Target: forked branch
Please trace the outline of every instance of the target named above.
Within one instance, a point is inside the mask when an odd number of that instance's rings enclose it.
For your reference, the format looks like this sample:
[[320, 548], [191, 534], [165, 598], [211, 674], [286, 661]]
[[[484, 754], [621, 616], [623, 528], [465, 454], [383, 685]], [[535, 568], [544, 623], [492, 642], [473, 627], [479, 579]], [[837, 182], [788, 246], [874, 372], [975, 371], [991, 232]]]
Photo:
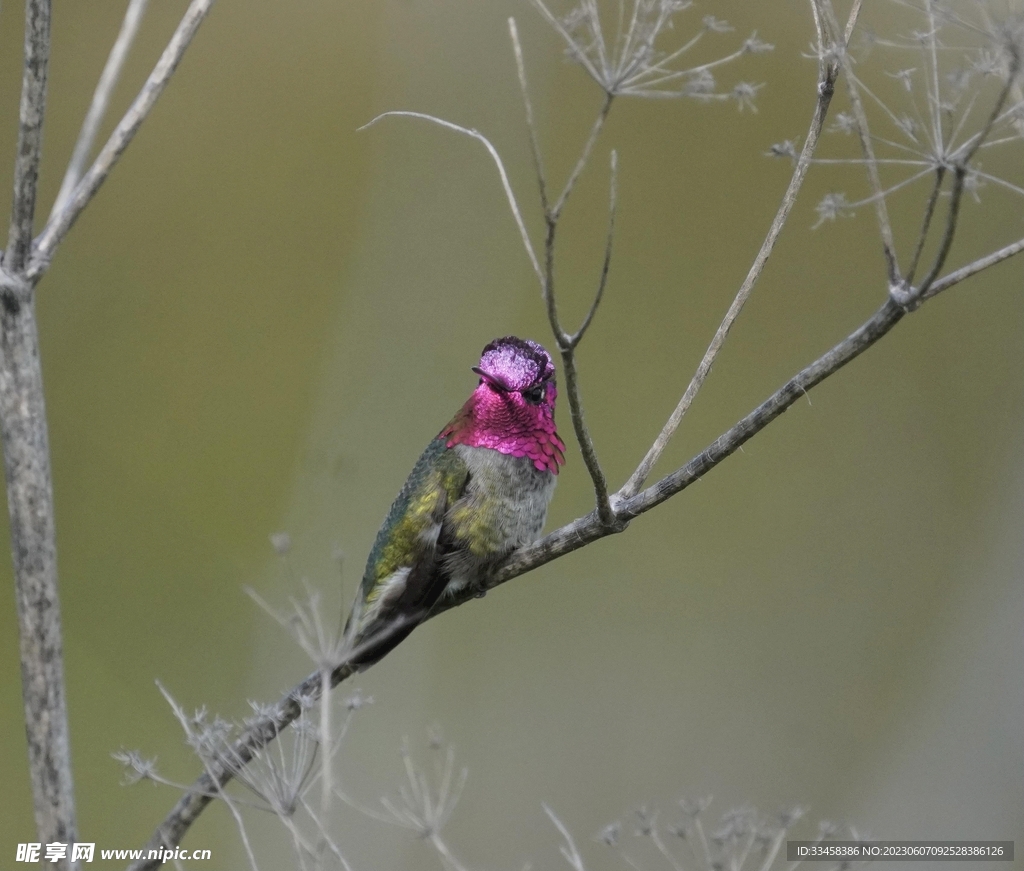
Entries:
[[[82, 183], [74, 185], [145, 2], [132, 0], [127, 17], [72, 158], [56, 208], [41, 237], [33, 243], [50, 47], [51, 0], [26, 0], [24, 69], [11, 224], [0, 276], [0, 432], [3, 448], [18, 617], [22, 678], [29, 765], [37, 833], [41, 843], [73, 844], [77, 838], [65, 693], [53, 491], [46, 414], [35, 309], [35, 287], [64, 235], [101, 183], [164, 86], [212, 0], [195, 0], [144, 92], [145, 99], [136, 102]], [[67, 855], [57, 863], [62, 870], [78, 864]]]
[[66, 198], [62, 207], [51, 216], [39, 237], [28, 270], [28, 277], [35, 282], [45, 272], [58, 246], [86, 206], [95, 195], [139, 129], [167, 85], [215, 0], [192, 0], [159, 60], [137, 96], [86, 173]]
[[834, 27], [828, 26], [816, 0], [812, 0], [818, 37], [819, 71], [816, 102], [807, 134], [789, 184], [762, 245], [745, 279], [717, 330], [685, 392], [660, 433], [635, 471], [616, 496], [627, 500], [640, 491], [703, 385], [735, 322], [750, 296], [789, 217], [812, 161], [829, 108], [840, 69], [836, 54], [845, 50], [860, 10], [860, 0], [853, 5], [844, 34], [842, 47], [837, 47]]
[[149, 0], [130, 0], [119, 32], [97, 84], [90, 107], [82, 126], [60, 188], [51, 211], [51, 217], [62, 210], [68, 198], [80, 180], [101, 123], [131, 46], [136, 36]]
[[[884, 196], [866, 114], [860, 96], [847, 47], [848, 42], [836, 47], [835, 56], [844, 74], [849, 98], [865, 159], [877, 221], [882, 239], [883, 248], [890, 287], [898, 287], [900, 283], [900, 274], [893, 233]], [[833, 29], [838, 27], [831, 0], [813, 0], [820, 15]], [[852, 33], [852, 28], [847, 26], [846, 33]]]

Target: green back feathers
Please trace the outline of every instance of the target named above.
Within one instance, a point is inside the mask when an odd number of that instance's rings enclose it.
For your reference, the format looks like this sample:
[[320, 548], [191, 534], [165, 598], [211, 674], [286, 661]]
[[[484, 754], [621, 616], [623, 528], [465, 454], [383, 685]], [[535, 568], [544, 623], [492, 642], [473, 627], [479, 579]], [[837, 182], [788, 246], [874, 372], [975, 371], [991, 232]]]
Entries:
[[447, 448], [446, 439], [438, 437], [430, 443], [419, 458], [402, 489], [392, 505], [369, 556], [362, 584], [363, 596], [370, 602], [374, 597], [374, 587], [402, 567], [414, 566], [434, 544], [429, 537], [430, 529], [442, 521], [445, 509], [459, 498], [467, 483], [469, 471], [456, 452]]

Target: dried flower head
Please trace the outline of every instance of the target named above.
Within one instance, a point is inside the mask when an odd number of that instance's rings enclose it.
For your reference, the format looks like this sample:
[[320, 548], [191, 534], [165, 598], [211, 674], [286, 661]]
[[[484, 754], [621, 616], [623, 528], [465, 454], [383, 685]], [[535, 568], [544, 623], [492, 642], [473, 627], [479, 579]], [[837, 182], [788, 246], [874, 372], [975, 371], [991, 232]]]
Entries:
[[531, 0], [549, 23], [564, 39], [570, 59], [580, 64], [607, 94], [665, 98], [690, 97], [706, 101], [735, 100], [740, 109], [753, 108], [753, 100], [761, 86], [744, 82], [725, 90], [718, 90], [715, 71], [745, 56], [771, 51], [774, 47], [753, 33], [736, 49], [713, 60], [687, 65], [688, 56], [706, 36], [730, 33], [733, 29], [727, 22], [707, 14], [693, 25], [688, 36], [677, 48], [665, 49], [659, 47], [661, 37], [668, 31], [675, 33], [676, 16], [695, 7], [691, 0], [634, 0], [602, 4], [595, 0], [581, 0], [566, 14], [559, 16], [552, 12], [545, 0]]
[[[1024, 12], [1008, 10], [1002, 21], [995, 18], [997, 3], [957, 4], [932, 0], [915, 3], [893, 0], [888, 10], [899, 9], [914, 15], [915, 23], [904, 34], [882, 39], [865, 22], [856, 54], [844, 70], [863, 109], [860, 122], [856, 111], [840, 112], [829, 131], [850, 136], [859, 156], [816, 159], [818, 164], [870, 164], [878, 174], [878, 189], [858, 200], [831, 193], [818, 207], [818, 225], [922, 182], [930, 182], [936, 193], [948, 194], [957, 183], [978, 202], [982, 184], [1016, 196], [1024, 196], [1024, 95], [1021, 72], [1024, 49]], [[871, 11], [884, 15], [886, 8], [877, 6]]]

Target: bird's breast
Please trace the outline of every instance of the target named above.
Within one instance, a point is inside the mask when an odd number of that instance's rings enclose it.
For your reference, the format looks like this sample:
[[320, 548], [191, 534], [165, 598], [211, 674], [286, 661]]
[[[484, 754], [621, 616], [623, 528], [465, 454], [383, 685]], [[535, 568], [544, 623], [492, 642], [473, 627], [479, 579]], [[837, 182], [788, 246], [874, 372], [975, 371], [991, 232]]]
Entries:
[[517, 548], [534, 541], [539, 537], [545, 522], [547, 509], [557, 478], [551, 471], [537, 469], [529, 457], [514, 457], [492, 449], [458, 445], [453, 448], [469, 470], [469, 481], [462, 497], [449, 508], [447, 519], [456, 541], [451, 565], [453, 586], [461, 586], [474, 581], [492, 564]]

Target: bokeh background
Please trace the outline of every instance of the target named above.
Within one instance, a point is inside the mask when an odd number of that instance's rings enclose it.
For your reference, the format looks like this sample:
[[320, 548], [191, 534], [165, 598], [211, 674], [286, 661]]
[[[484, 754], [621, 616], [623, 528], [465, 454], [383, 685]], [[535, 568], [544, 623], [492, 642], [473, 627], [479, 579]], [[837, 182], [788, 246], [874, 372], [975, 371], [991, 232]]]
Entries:
[[[272, 700], [311, 669], [289, 637], [242, 592], [246, 584], [284, 608], [305, 577], [335, 603], [350, 597], [378, 524], [420, 450], [466, 398], [480, 347], [497, 335], [549, 338], [539, 294], [491, 164], [477, 143], [406, 118], [356, 130], [386, 109], [425, 110], [487, 133], [503, 153], [536, 239], [541, 225], [505, 19], [518, 18], [550, 177], [566, 177], [601, 98], [526, 0], [220, 0], [149, 121], [66, 241], [38, 292], [56, 494], [69, 700], [80, 830], [100, 847], [140, 846], [177, 797], [170, 787], [124, 786], [110, 752], [129, 747], [157, 757], [166, 776], [189, 783], [199, 769], [154, 681], [159, 678], [183, 705], [241, 717], [248, 699]], [[547, 801], [574, 832], [594, 869], [621, 863], [591, 836], [614, 819], [626, 820], [628, 847], [644, 867], [659, 867], [629, 835], [630, 813], [645, 802], [672, 822], [676, 798], [714, 795], [711, 816], [748, 802], [768, 813], [795, 804], [885, 838], [1024, 839], [1024, 350], [1023, 261], [1017, 259], [930, 303], [692, 488], [617, 535], [553, 563], [427, 625], [355, 684], [375, 702], [356, 716], [340, 762], [344, 788], [370, 806], [402, 780], [402, 739], [428, 763], [427, 732], [440, 729], [470, 776], [446, 837], [470, 868], [559, 868], [558, 837], [540, 808]], [[724, 54], [754, 30], [777, 48], [723, 71], [721, 83], [764, 82], [754, 114], [730, 104], [621, 100], [566, 212], [557, 268], [563, 313], [570, 324], [585, 311], [600, 268], [610, 147], [621, 164], [616, 250], [606, 300], [580, 353], [583, 395], [599, 455], [615, 485], [626, 478], [676, 402], [751, 261], [789, 177], [788, 163], [763, 156], [770, 143], [802, 137], [813, 106], [815, 70], [807, 3], [708, 2], [679, 19], [680, 40], [696, 17], [712, 12], [736, 26], [711, 44]], [[870, 212], [811, 230], [823, 193], [863, 188], [859, 168], [815, 168], [776, 254], [659, 471], [673, 469], [869, 315], [885, 296], [881, 253]], [[125, 3], [57, 0], [41, 201], [51, 203]], [[0, 613], [0, 867], [13, 863], [15, 843], [34, 840], [25, 756], [13, 596]], [[413, 834], [343, 811], [332, 826], [355, 868], [431, 868], [438, 860]], [[1022, 202], [990, 189], [967, 207], [952, 261], [959, 263], [1023, 235]], [[22, 9], [10, 2], [0, 12], [0, 189], [9, 190], [20, 74]], [[186, 4], [155, 0], [118, 90], [109, 130], [156, 59]], [[230, 815], [213, 807], [188, 835], [187, 846], [213, 849], [212, 869], [245, 867]], [[589, 511], [592, 490], [573, 446], [549, 516], [549, 529]], [[264, 867], [290, 867], [288, 843], [270, 816], [250, 821]], [[908, 195], [893, 206], [905, 241], [917, 226], [920, 200]], [[286, 529], [294, 544], [285, 563], [272, 553], [267, 535]], [[985, 168], [1020, 172], [1020, 148]], [[876, 27], [891, 13], [875, 3]]]

